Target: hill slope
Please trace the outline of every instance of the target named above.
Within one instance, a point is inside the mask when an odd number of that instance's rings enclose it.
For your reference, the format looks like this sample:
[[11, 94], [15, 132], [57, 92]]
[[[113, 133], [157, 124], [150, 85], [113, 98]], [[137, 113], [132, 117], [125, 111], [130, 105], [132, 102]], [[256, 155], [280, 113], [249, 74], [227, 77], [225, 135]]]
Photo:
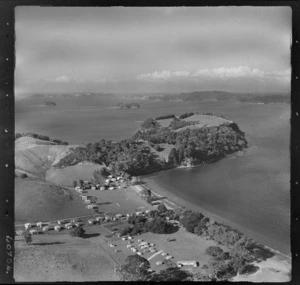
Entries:
[[57, 219], [68, 218], [74, 216], [80, 216], [92, 214], [91, 210], [86, 209], [80, 198], [71, 190], [40, 181], [29, 178], [24, 179], [16, 178], [15, 181], [15, 221], [20, 222], [49, 221]]
[[43, 177], [46, 171], [57, 164], [59, 161], [69, 153], [71, 148], [78, 147], [75, 145], [57, 145], [55, 142], [45, 141], [29, 137], [21, 137], [15, 141], [15, 165], [16, 169], [19, 169], [29, 173], [34, 174], [40, 177]]

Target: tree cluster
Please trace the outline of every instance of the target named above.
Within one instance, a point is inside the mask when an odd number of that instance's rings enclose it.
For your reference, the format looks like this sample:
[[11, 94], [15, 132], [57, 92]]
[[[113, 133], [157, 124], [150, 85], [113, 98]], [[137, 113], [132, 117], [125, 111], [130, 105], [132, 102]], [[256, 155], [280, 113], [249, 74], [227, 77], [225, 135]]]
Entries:
[[179, 116], [179, 119], [184, 119], [192, 116], [196, 113], [193, 112], [187, 113], [189, 112], [182, 114]]
[[157, 117], [154, 119], [159, 120], [166, 119], [175, 118], [175, 115], [173, 114], [167, 114], [169, 115], [165, 115]]
[[15, 140], [22, 137], [31, 137], [33, 138], [42, 140], [47, 141], [53, 142], [57, 144], [64, 145], [68, 145], [68, 142], [61, 141], [63, 140], [49, 138], [48, 136], [38, 134], [29, 132], [25, 133], [15, 133]]
[[176, 118], [173, 120], [172, 120], [169, 126], [171, 130], [176, 130], [190, 125], [194, 125], [198, 122], [192, 121], [188, 121], [180, 120]]

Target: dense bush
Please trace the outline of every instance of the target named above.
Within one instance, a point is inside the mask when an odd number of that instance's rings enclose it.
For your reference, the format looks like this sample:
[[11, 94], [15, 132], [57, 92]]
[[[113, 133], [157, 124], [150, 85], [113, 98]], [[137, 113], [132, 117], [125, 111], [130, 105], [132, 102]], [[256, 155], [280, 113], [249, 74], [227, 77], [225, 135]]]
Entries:
[[21, 137], [31, 137], [36, 139], [40, 139], [41, 140], [54, 142], [61, 145], [68, 145], [68, 143], [58, 139], [52, 139], [47, 136], [34, 133], [28, 132], [26, 133], [16, 133], [15, 136], [15, 140]]
[[159, 214], [166, 213], [168, 210], [164, 203], [160, 203], [157, 208], [157, 210]]
[[191, 113], [185, 113], [179, 116], [179, 119], [184, 119], [194, 115], [194, 112], [189, 112]]
[[190, 280], [190, 279], [192, 276], [193, 275], [189, 272], [182, 270], [178, 268], [169, 268], [162, 270], [158, 273], [154, 273], [148, 281], [161, 282], [167, 281], [171, 282], [184, 281]]
[[147, 226], [147, 231], [149, 231], [153, 233], [164, 234], [170, 233], [174, 230], [172, 225], [166, 221], [166, 219], [162, 217], [155, 217], [154, 219], [148, 222], [147, 221], [146, 228]]
[[202, 213], [190, 211], [185, 211], [183, 214], [182, 218], [180, 220], [181, 224], [185, 227], [187, 231], [194, 233], [194, 230], [202, 219], [204, 217]]

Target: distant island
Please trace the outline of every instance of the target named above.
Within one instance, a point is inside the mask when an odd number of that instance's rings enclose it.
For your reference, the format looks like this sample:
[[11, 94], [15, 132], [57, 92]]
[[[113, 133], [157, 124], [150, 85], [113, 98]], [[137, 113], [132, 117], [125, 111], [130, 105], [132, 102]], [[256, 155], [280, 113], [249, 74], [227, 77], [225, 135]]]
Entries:
[[178, 167], [190, 167], [219, 160], [229, 154], [243, 149], [247, 147], [247, 142], [244, 134], [234, 122], [208, 114], [200, 114], [191, 112], [176, 116], [172, 114], [154, 118], [148, 118], [142, 123], [140, 128], [132, 138], [114, 142], [104, 139], [99, 142], [93, 143], [89, 143], [84, 147], [79, 147], [75, 148], [66, 156], [61, 159], [55, 166], [61, 168], [87, 161], [108, 166], [116, 172], [125, 172], [131, 175], [141, 175], [151, 173], [157, 171]]
[[45, 106], [56, 106], [57, 105], [56, 102], [52, 101], [46, 101], [45, 104]]
[[135, 102], [131, 103], [118, 103], [116, 106], [117, 108], [122, 109], [136, 109], [141, 108], [140, 104]]

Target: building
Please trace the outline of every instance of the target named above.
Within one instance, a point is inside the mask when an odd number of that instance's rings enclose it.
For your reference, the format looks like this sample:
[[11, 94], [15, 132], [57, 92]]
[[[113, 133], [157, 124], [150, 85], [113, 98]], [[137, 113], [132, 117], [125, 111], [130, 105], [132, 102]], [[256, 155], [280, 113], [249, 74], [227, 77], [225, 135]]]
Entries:
[[178, 267], [187, 266], [192, 266], [196, 267], [198, 266], [198, 262], [196, 261], [177, 261], [177, 265]]

